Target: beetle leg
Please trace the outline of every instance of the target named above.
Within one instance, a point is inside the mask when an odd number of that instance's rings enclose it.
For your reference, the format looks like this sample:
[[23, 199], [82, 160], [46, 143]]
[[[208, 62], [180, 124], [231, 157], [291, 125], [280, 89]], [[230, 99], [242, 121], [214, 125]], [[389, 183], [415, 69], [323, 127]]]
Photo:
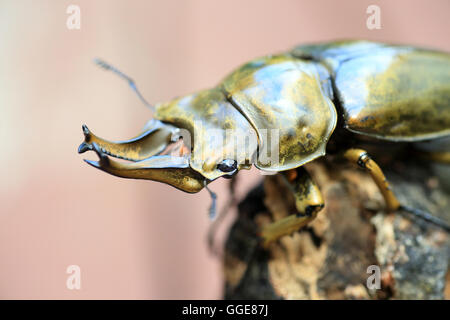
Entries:
[[85, 140], [81, 144], [78, 149], [78, 153], [83, 153], [89, 150], [93, 150], [93, 143], [97, 144], [102, 152], [114, 157], [127, 160], [138, 161], [160, 153], [165, 149], [167, 145], [173, 141], [174, 137], [177, 137], [178, 128], [165, 124], [158, 120], [152, 119], [147, 126], [147, 129], [141, 134], [134, 138], [128, 140], [116, 142], [111, 142], [98, 137], [91, 132], [85, 124], [82, 128]]
[[386, 203], [387, 209], [389, 211], [397, 211], [400, 207], [400, 203], [397, 198], [394, 194], [390, 187], [390, 186], [381, 169], [374, 160], [372, 160], [366, 151], [361, 149], [349, 149], [344, 153], [344, 157], [353, 163], [368, 171], [381, 192]]
[[344, 157], [368, 171], [381, 192], [386, 203], [387, 210], [393, 212], [391, 211], [403, 210], [412, 214], [417, 217], [436, 225], [442, 228], [448, 232], [450, 232], [450, 226], [444, 221], [434, 216], [427, 212], [401, 204], [391, 189], [390, 186], [381, 169], [374, 160], [372, 160], [366, 151], [361, 149], [349, 149], [344, 153]]
[[168, 155], [154, 156], [140, 161], [124, 163], [111, 159], [102, 151], [95, 141], [92, 145], [94, 150], [99, 157], [99, 161], [85, 160], [88, 164], [94, 167], [116, 176], [125, 178], [140, 179], [147, 179], [165, 183], [173, 186], [183, 191], [193, 193], [200, 191], [205, 185], [205, 178], [189, 167], [189, 158], [185, 157], [177, 157]]
[[263, 227], [260, 234], [263, 240], [263, 246], [266, 247], [272, 242], [283, 236], [294, 232], [305, 226], [313, 220], [315, 219], [318, 213], [324, 206], [323, 198], [319, 188], [311, 178], [307, 171], [302, 167], [295, 169], [282, 172], [281, 173], [284, 179], [294, 196], [297, 213], [288, 216]]

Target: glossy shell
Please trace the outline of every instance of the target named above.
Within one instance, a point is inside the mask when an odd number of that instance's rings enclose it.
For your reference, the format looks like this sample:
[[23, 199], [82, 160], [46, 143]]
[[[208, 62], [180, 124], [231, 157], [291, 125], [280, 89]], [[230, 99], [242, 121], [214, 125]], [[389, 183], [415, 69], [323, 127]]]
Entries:
[[[326, 144], [336, 125], [337, 115], [335, 108], [329, 96], [329, 83], [321, 81], [320, 73], [326, 72], [323, 67], [315, 63], [294, 58], [289, 55], [279, 55], [254, 60], [244, 65], [225, 78], [221, 85], [228, 98], [232, 103], [248, 120], [258, 133], [260, 147], [258, 160], [255, 164], [258, 168], [269, 171], [282, 171], [298, 167], [316, 158], [325, 154]], [[275, 152], [279, 155], [277, 161], [262, 161], [261, 153], [270, 158]], [[279, 140], [279, 146], [273, 143]]]
[[294, 56], [305, 59], [310, 59], [320, 63], [327, 67], [335, 81], [336, 94], [344, 113], [345, 125], [350, 131], [383, 139], [397, 141], [418, 141], [446, 136], [450, 135], [450, 54], [405, 46], [396, 46], [364, 41], [354, 41], [302, 46], [298, 47], [292, 51]]
[[[226, 98], [223, 92], [218, 88], [213, 88], [183, 97], [175, 99], [167, 103], [160, 104], [156, 106], [157, 114], [154, 116], [162, 121], [167, 122], [181, 128], [188, 130], [193, 140], [192, 151], [190, 161], [190, 167], [212, 181], [225, 173], [217, 169], [217, 164], [230, 156], [227, 155], [236, 150], [241, 150], [245, 149], [243, 145], [246, 141], [242, 139], [233, 139], [227, 138], [227, 132], [242, 135], [255, 135], [254, 130], [245, 118]], [[252, 150], [247, 148], [248, 154], [243, 155], [248, 158], [241, 161], [250, 163], [252, 156], [256, 153], [257, 145]]]
[[342, 112], [345, 128], [356, 133], [394, 141], [418, 141], [448, 136], [450, 132], [450, 56], [445, 53], [403, 46], [396, 46], [364, 41], [349, 41], [296, 47], [289, 53], [255, 59], [237, 69], [224, 79], [217, 87], [171, 101], [157, 106], [156, 118], [180, 128], [186, 129], [194, 136], [190, 167], [211, 181], [226, 174], [216, 168], [223, 159], [237, 159], [229, 156], [231, 151], [244, 149], [245, 140], [226, 140], [228, 130], [241, 130], [237, 136], [256, 135], [257, 141], [238, 161], [239, 169], [254, 163], [259, 169], [276, 172], [296, 168], [325, 154], [326, 145], [337, 124], [337, 109]]

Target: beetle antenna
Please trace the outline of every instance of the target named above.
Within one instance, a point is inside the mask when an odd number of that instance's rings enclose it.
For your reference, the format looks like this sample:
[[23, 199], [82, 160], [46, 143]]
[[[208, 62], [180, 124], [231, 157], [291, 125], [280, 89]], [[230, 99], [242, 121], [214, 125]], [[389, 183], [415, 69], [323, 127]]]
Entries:
[[139, 99], [153, 112], [155, 112], [155, 110], [154, 106], [153, 106], [147, 102], [138, 89], [133, 79], [128, 76], [113, 66], [106, 62], [98, 58], [94, 58], [94, 63], [106, 70], [107, 70], [111, 71], [117, 75], [121, 78], [127, 81], [132, 90], [136, 93]]
[[448, 224], [444, 221], [435, 216], [434, 216], [427, 212], [419, 209], [403, 205], [401, 205], [400, 208], [409, 213], [417, 217], [430, 223], [440, 227], [446, 231], [446, 232], [450, 232], [450, 225]]
[[215, 220], [211, 225], [208, 232], [207, 236], [207, 240], [209, 248], [212, 253], [217, 256], [223, 252], [216, 248], [215, 243], [215, 237], [217, 230], [221, 223], [230, 211], [230, 209], [237, 206], [238, 200], [236, 196], [236, 183], [239, 175], [233, 175], [229, 183], [229, 189], [231, 198], [230, 201], [230, 205], [227, 205], [221, 209]]
[[204, 182], [204, 185], [206, 189], [209, 193], [211, 198], [211, 204], [209, 210], [209, 216], [211, 220], [214, 220], [216, 215], [216, 208], [217, 196], [207, 185], [206, 179]]

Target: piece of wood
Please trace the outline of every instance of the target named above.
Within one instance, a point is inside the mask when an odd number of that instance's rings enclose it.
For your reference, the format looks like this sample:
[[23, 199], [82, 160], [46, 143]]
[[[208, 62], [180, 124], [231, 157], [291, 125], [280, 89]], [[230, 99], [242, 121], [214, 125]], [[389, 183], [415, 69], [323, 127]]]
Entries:
[[[308, 227], [290, 236], [285, 236], [265, 250], [259, 244], [256, 234], [258, 226], [294, 212], [293, 200], [277, 176], [267, 176], [262, 184], [251, 190], [239, 205], [239, 215], [230, 230], [225, 246], [224, 261], [225, 283], [225, 298], [230, 299], [437, 299], [450, 298], [450, 278], [449, 274], [450, 238], [446, 232], [437, 227], [405, 213], [385, 214], [382, 196], [367, 172], [345, 164], [331, 164], [324, 161], [315, 161], [306, 167], [321, 188], [325, 201], [325, 207]], [[402, 203], [429, 211], [450, 222], [450, 197], [443, 185], [447, 181], [442, 172], [438, 173], [435, 169], [443, 169], [422, 164], [401, 162], [390, 165], [385, 171], [394, 191]], [[373, 273], [368, 271], [368, 266], [378, 266], [381, 273], [381, 286], [379, 290], [367, 288], [367, 280]]]

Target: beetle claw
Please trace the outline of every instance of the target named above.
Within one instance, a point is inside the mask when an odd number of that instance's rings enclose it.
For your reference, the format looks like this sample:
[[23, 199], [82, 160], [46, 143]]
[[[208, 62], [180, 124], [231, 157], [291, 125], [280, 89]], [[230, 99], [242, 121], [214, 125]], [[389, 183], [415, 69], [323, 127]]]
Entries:
[[84, 123], [82, 126], [82, 130], [85, 137], [85, 141], [83, 141], [80, 145], [78, 149], [78, 153], [83, 153], [89, 150], [93, 150], [93, 148], [91, 144], [89, 144], [89, 142], [91, 139], [91, 133], [87, 126]]
[[85, 142], [82, 142], [79, 147], [78, 149], [78, 153], [80, 154], [85, 152], [89, 150], [92, 150], [92, 145], [89, 144]]
[[86, 125], [84, 123], [82, 126], [83, 135], [84, 134], [86, 138], [89, 138], [90, 136], [90, 131]]
[[101, 166], [100, 165], [98, 161], [89, 160], [87, 159], [83, 159], [86, 163], [98, 169], [100, 169]]

